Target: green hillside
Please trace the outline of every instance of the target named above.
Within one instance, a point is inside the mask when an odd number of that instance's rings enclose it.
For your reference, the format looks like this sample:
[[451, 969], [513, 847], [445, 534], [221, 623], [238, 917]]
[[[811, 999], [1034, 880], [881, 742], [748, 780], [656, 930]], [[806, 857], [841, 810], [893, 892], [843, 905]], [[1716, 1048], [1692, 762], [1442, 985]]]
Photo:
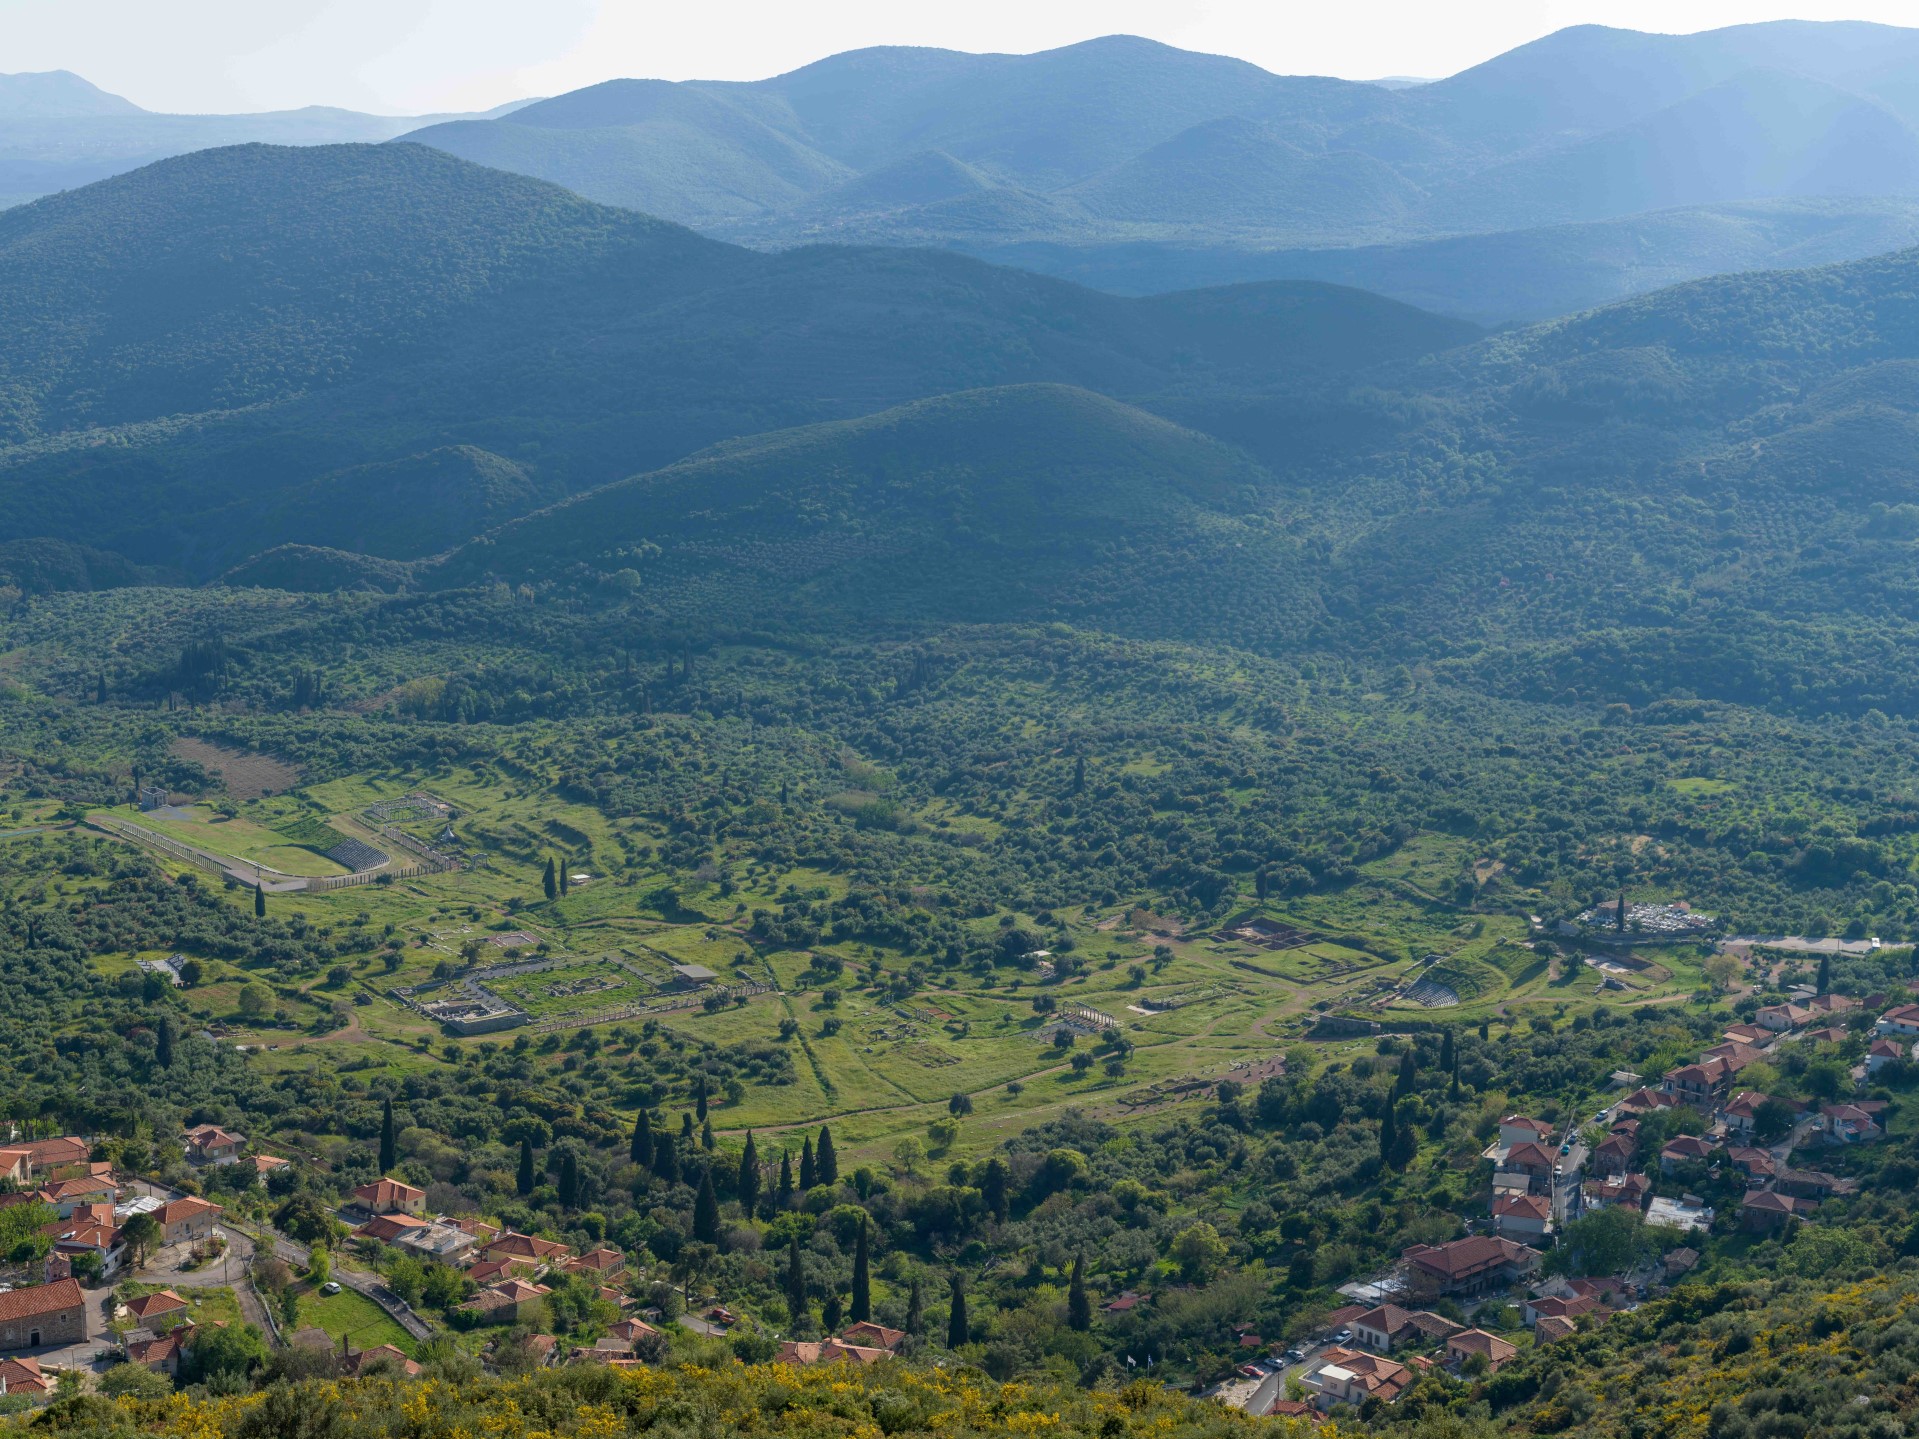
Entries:
[[545, 500], [667, 464], [720, 439], [874, 411], [951, 390], [1036, 381], [1072, 383], [1122, 397], [1258, 390], [1460, 343], [1471, 329], [1373, 296], [1300, 282], [1234, 296], [1224, 315], [1218, 296], [1129, 301], [949, 254], [819, 248], [766, 257], [417, 146], [230, 149], [181, 158], [0, 216], [0, 309], [15, 339], [0, 362], [0, 519], [13, 534], [73, 540], [206, 576], [281, 542], [318, 543], [401, 557], [433, 551]]

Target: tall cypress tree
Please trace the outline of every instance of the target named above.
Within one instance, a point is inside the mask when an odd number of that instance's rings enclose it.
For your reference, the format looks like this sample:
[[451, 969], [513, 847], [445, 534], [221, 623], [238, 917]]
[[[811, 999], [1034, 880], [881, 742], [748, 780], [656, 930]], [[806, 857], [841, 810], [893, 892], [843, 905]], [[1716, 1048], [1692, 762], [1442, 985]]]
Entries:
[[1091, 1306], [1084, 1283], [1083, 1270], [1084, 1256], [1082, 1251], [1075, 1256], [1071, 1272], [1068, 1296], [1068, 1322], [1071, 1329], [1078, 1332], [1089, 1331], [1091, 1323]]
[[700, 1130], [700, 1142], [703, 1149], [711, 1153], [716, 1147], [715, 1139], [710, 1122], [702, 1122]]
[[1831, 956], [1828, 954], [1821, 957], [1817, 974], [1816, 991], [1819, 995], [1829, 994], [1831, 981]]
[[1385, 1104], [1381, 1119], [1378, 1142], [1380, 1159], [1384, 1162], [1390, 1163], [1390, 1157], [1397, 1145], [1395, 1103], [1389, 1096]]
[[923, 1334], [925, 1326], [921, 1280], [916, 1275], [911, 1282], [907, 1310], [904, 1322], [906, 1332], [917, 1337]]
[[838, 1182], [838, 1167], [830, 1127], [823, 1125], [820, 1131], [815, 1161], [818, 1181], [820, 1185], [831, 1186]]
[[683, 1112], [680, 1138], [689, 1148], [695, 1138], [693, 1118], [691, 1114]]
[[548, 900], [556, 899], [558, 894], [557, 873], [553, 857], [549, 854], [546, 859], [542, 878], [543, 892]]
[[858, 1234], [853, 1268], [850, 1318], [853, 1323], [868, 1322], [871, 1317], [871, 1302], [869, 1260], [869, 1223], [863, 1218]]
[[1451, 1028], [1442, 1030], [1442, 1037], [1439, 1064], [1441, 1071], [1450, 1074], [1456, 1071], [1456, 1052], [1454, 1035]]
[[717, 1196], [713, 1184], [710, 1170], [703, 1170], [701, 1176], [694, 1207], [692, 1226], [693, 1237], [700, 1242], [718, 1244], [720, 1237], [720, 1216]]
[[394, 1168], [397, 1158], [392, 1101], [389, 1096], [383, 1103], [382, 1121], [379, 1137], [378, 1167], [380, 1175], [385, 1176]]
[[1401, 1056], [1394, 1088], [1394, 1098], [1400, 1098], [1412, 1093], [1416, 1079], [1416, 1063], [1413, 1052], [1409, 1048]]
[[654, 1171], [662, 1181], [669, 1184], [677, 1182], [680, 1176], [680, 1169], [677, 1150], [678, 1146], [671, 1135], [663, 1131], [655, 1136], [654, 1153]]
[[630, 1144], [630, 1159], [633, 1164], [644, 1167], [650, 1167], [652, 1159], [652, 1132], [649, 1111], [643, 1108], [637, 1113]]
[[957, 1272], [952, 1276], [949, 1300], [949, 1318], [947, 1336], [947, 1346], [956, 1349], [968, 1343], [970, 1335], [963, 1278]]
[[572, 1150], [566, 1150], [562, 1157], [558, 1186], [558, 1196], [563, 1208], [578, 1209], [580, 1197], [580, 1181], [577, 1157]]
[[163, 1068], [171, 1068], [174, 1060], [174, 1031], [173, 1022], [170, 1016], [162, 1016], [155, 1029], [156, 1050], [156, 1063]]
[[783, 1148], [775, 1198], [779, 1206], [784, 1208], [791, 1202], [794, 1192], [794, 1180], [790, 1152]]
[[822, 1304], [822, 1326], [829, 1333], [840, 1329], [843, 1316], [842, 1302], [836, 1288], [829, 1288]]
[[535, 1174], [533, 1148], [530, 1136], [523, 1135], [516, 1179], [516, 1190], [521, 1197], [530, 1194], [534, 1187]]
[[784, 1287], [791, 1320], [796, 1326], [806, 1313], [806, 1290], [799, 1238], [795, 1233], [790, 1241]]
[[814, 1188], [818, 1182], [816, 1166], [812, 1146], [811, 1136], [804, 1138], [798, 1178], [800, 1191], [807, 1192]]
[[704, 1122], [708, 1116], [708, 1084], [706, 1075], [702, 1072], [697, 1081], [695, 1114], [700, 1121]]
[[570, 887], [570, 863], [562, 856], [558, 864], [557, 872], [558, 892], [563, 897], [568, 894]]
[[263, 888], [260, 882], [256, 880], [254, 896], [254, 911], [256, 918], [263, 918], [266, 913], [266, 902]]
[[749, 1130], [746, 1139], [735, 1184], [735, 1191], [744, 1213], [750, 1218], [757, 1207], [760, 1188], [759, 1164], [753, 1133]]

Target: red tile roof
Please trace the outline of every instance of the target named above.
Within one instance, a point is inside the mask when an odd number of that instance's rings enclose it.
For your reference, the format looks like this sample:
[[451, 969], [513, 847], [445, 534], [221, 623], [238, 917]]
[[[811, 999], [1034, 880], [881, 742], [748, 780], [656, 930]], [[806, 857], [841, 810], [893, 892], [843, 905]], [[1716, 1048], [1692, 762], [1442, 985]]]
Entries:
[[84, 1305], [84, 1296], [77, 1280], [69, 1278], [49, 1284], [19, 1288], [0, 1294], [0, 1322], [22, 1320], [63, 1311]]

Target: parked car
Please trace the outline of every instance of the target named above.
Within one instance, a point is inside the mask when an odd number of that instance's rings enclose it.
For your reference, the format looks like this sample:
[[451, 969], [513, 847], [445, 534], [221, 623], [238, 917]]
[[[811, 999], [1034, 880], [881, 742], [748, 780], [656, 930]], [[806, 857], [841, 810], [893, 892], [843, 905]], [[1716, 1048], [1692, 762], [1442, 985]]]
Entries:
[[1302, 1349], [1296, 1347], [1286, 1350], [1284, 1357], [1287, 1361], [1295, 1363], [1304, 1361], [1306, 1354]]
[[339, 1282], [335, 1281], [329, 1281], [322, 1285], [320, 1291], [323, 1296], [332, 1296], [341, 1293], [341, 1286]]
[[1332, 1336], [1335, 1343], [1344, 1344], [1351, 1341], [1353, 1337], [1352, 1331], [1348, 1328], [1342, 1328]]

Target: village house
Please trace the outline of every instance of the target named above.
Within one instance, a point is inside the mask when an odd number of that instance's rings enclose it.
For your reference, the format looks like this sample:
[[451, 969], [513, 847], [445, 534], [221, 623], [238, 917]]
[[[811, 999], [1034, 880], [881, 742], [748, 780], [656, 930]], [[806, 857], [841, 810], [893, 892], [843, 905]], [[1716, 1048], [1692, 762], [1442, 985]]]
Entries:
[[119, 1270], [126, 1256], [126, 1247], [116, 1220], [113, 1205], [103, 1204], [76, 1205], [68, 1217], [45, 1227], [43, 1233], [52, 1240], [54, 1252], [71, 1262], [75, 1256], [91, 1253], [99, 1257], [102, 1276], [110, 1276]]
[[1389, 1353], [1403, 1343], [1414, 1342], [1427, 1337], [1443, 1337], [1460, 1327], [1435, 1315], [1407, 1310], [1391, 1303], [1363, 1311], [1348, 1322], [1357, 1344], [1373, 1352]]
[[1904, 1004], [1888, 1010], [1876, 1021], [1875, 1031], [1883, 1036], [1902, 1036], [1909, 1039], [1919, 1035], [1919, 1004]]
[[[1716, 1116], [1730, 1134], [1743, 1137], [1752, 1135], [1758, 1127], [1760, 1110], [1766, 1105], [1775, 1102], [1771, 1096], [1755, 1091], [1739, 1091], [1720, 1108]], [[1775, 1101], [1796, 1112], [1801, 1107], [1789, 1101]]]
[[566, 1261], [563, 1267], [566, 1272], [587, 1275], [604, 1280], [623, 1273], [625, 1266], [625, 1257], [619, 1250], [603, 1246]]
[[1524, 1141], [1510, 1147], [1505, 1156], [1497, 1165], [1497, 1172], [1503, 1175], [1520, 1175], [1525, 1177], [1529, 1190], [1535, 1193], [1550, 1194], [1557, 1160], [1554, 1153], [1531, 1141]]
[[1636, 1152], [1636, 1144], [1627, 1135], [1615, 1134], [1610, 1136], [1590, 1152], [1589, 1167], [1593, 1173], [1604, 1176], [1623, 1175], [1633, 1168]]
[[424, 1215], [426, 1204], [425, 1191], [389, 1178], [382, 1178], [371, 1183], [358, 1186], [353, 1191], [353, 1202], [357, 1206], [375, 1215], [401, 1213], [419, 1217]]
[[1577, 1332], [1577, 1325], [1571, 1320], [1559, 1317], [1547, 1316], [1540, 1319], [1531, 1326], [1536, 1346], [1542, 1346], [1570, 1336]]
[[1831, 1174], [1820, 1171], [1786, 1168], [1779, 1173], [1773, 1185], [1775, 1192], [1795, 1197], [1818, 1200], [1852, 1189], [1854, 1185]]
[[1446, 1341], [1446, 1352], [1449, 1361], [1462, 1366], [1476, 1355], [1485, 1360], [1487, 1372], [1495, 1372], [1518, 1354], [1517, 1346], [1509, 1341], [1474, 1327], [1452, 1335]]
[[[475, 1250], [475, 1239], [445, 1222], [415, 1222], [392, 1242], [398, 1247], [446, 1265], [460, 1268]], [[397, 1218], [401, 1216], [381, 1216], [381, 1218]]]
[[489, 1242], [482, 1252], [486, 1259], [495, 1261], [521, 1259], [544, 1265], [559, 1264], [572, 1255], [572, 1251], [564, 1244], [516, 1232], [508, 1232]]
[[513, 1322], [519, 1318], [520, 1307], [550, 1292], [547, 1287], [516, 1278], [509, 1279], [481, 1292], [462, 1304], [461, 1308], [498, 1321]]
[[1402, 1251], [1402, 1260], [1410, 1283], [1416, 1293], [1440, 1295], [1476, 1294], [1507, 1286], [1537, 1269], [1541, 1258], [1536, 1250], [1505, 1238], [1474, 1236], [1437, 1246], [1416, 1245]]
[[1613, 1106], [1615, 1115], [1622, 1117], [1642, 1116], [1661, 1108], [1671, 1108], [1677, 1103], [1673, 1095], [1662, 1090], [1640, 1087]]
[[30, 1177], [39, 1177], [70, 1166], [85, 1166], [91, 1160], [91, 1147], [86, 1141], [70, 1135], [11, 1146], [25, 1151], [28, 1157], [27, 1168]]
[[70, 1278], [50, 1284], [18, 1288], [0, 1294], [0, 1352], [79, 1343], [85, 1339], [85, 1299], [78, 1281]]
[[1757, 1025], [1740, 1023], [1727, 1026], [1722, 1033], [1726, 1040], [1742, 1043], [1760, 1049], [1767, 1048], [1777, 1037], [1776, 1032]]
[[1556, 1134], [1554, 1126], [1543, 1121], [1519, 1115], [1510, 1115], [1500, 1121], [1499, 1134], [1499, 1146], [1503, 1150], [1515, 1144], [1528, 1142], [1544, 1145], [1554, 1145]]
[[428, 1221], [414, 1216], [397, 1214], [377, 1214], [353, 1231], [354, 1237], [391, 1245], [397, 1244], [406, 1236], [416, 1231], [428, 1228]]
[[1816, 1206], [1810, 1201], [1763, 1190], [1756, 1190], [1746, 1193], [1741, 1223], [1746, 1232], [1764, 1234], [1775, 1233], [1789, 1226], [1794, 1219], [1812, 1211]]
[[88, 1177], [51, 1181], [41, 1186], [37, 1193], [39, 1198], [53, 1207], [60, 1218], [68, 1218], [81, 1205], [104, 1204], [111, 1209], [118, 1201], [119, 1185], [108, 1176], [97, 1175]]
[[1787, 1002], [1766, 1007], [1758, 1010], [1754, 1017], [1756, 1024], [1775, 1034], [1788, 1033], [1816, 1019], [1820, 1012], [1796, 1003]]
[[0, 1148], [0, 1180], [18, 1186], [25, 1186], [31, 1178], [31, 1153], [25, 1148]]
[[1317, 1392], [1317, 1401], [1323, 1409], [1338, 1404], [1361, 1405], [1372, 1398], [1387, 1404], [1395, 1402], [1412, 1381], [1412, 1373], [1407, 1367], [1389, 1358], [1337, 1346], [1324, 1352], [1313, 1369], [1303, 1376], [1303, 1384]]
[[249, 1157], [247, 1161], [261, 1178], [265, 1178], [279, 1171], [290, 1168], [290, 1162], [284, 1158], [262, 1154], [257, 1154]]
[[1725, 1066], [1729, 1077], [1735, 1076], [1750, 1065], [1765, 1058], [1764, 1052], [1752, 1046], [1737, 1042], [1728, 1042], [1704, 1050], [1700, 1061], [1718, 1060]]
[[1677, 1136], [1661, 1149], [1659, 1158], [1662, 1173], [1670, 1173], [1678, 1165], [1691, 1162], [1705, 1162], [1713, 1152], [1713, 1146], [1705, 1140], [1696, 1136]]
[[1872, 1114], [1862, 1105], [1839, 1104], [1820, 1106], [1818, 1124], [1831, 1143], [1850, 1145], [1875, 1141], [1883, 1137], [1884, 1131]]
[[37, 1361], [29, 1356], [0, 1360], [0, 1397], [25, 1398], [34, 1403], [46, 1402], [53, 1396], [54, 1377], [42, 1370]]
[[156, 1332], [187, 1317], [189, 1307], [186, 1300], [170, 1289], [163, 1290], [129, 1300], [126, 1307], [138, 1327]]
[[1495, 1196], [1491, 1209], [1494, 1230], [1497, 1235], [1529, 1244], [1543, 1241], [1553, 1230], [1551, 1202], [1545, 1197], [1528, 1193], [1508, 1193]]
[[867, 1347], [878, 1348], [897, 1355], [908, 1337], [905, 1331], [894, 1329], [867, 1321], [862, 1321], [851, 1325], [841, 1331], [840, 1338], [845, 1343]]
[[1549, 1295], [1528, 1297], [1522, 1308], [1522, 1316], [1527, 1324], [1536, 1324], [1546, 1318], [1558, 1318], [1574, 1323], [1581, 1315], [1601, 1313], [1602, 1305], [1598, 1296], [1589, 1294], [1574, 1294], [1569, 1296]]
[[1861, 1001], [1850, 996], [1827, 993], [1807, 998], [1803, 1002], [1806, 1007], [1820, 1013], [1831, 1015], [1841, 1014], [1855, 1011], [1861, 1007]]
[[1883, 1038], [1874, 1041], [1867, 1052], [1866, 1065], [1868, 1074], [1875, 1075], [1889, 1065], [1907, 1062], [1912, 1058], [1914, 1044], [1909, 1040], [1898, 1041]]
[[1728, 1088], [1732, 1077], [1732, 1067], [1724, 1060], [1716, 1057], [1674, 1068], [1663, 1077], [1662, 1086], [1677, 1102], [1699, 1109], [1703, 1113], [1710, 1113], [1718, 1100]]
[[170, 1377], [176, 1377], [194, 1332], [194, 1326], [188, 1323], [177, 1325], [168, 1332], [159, 1335], [145, 1328], [130, 1331], [124, 1336], [123, 1349], [128, 1363], [138, 1365]]
[[1847, 1029], [1836, 1027], [1823, 1027], [1805, 1031], [1799, 1037], [1801, 1041], [1816, 1044], [1836, 1044], [1843, 1043], [1851, 1037]]
[[775, 1355], [775, 1362], [801, 1366], [830, 1362], [845, 1362], [871, 1365], [892, 1357], [889, 1351], [875, 1347], [850, 1344], [833, 1337], [820, 1341], [783, 1341]]
[[1727, 1160], [1731, 1167], [1755, 1182], [1769, 1179], [1775, 1175], [1780, 1165], [1770, 1150], [1746, 1145], [1734, 1145], [1727, 1148]]
[[198, 1166], [222, 1166], [237, 1163], [246, 1138], [215, 1125], [207, 1124], [191, 1129], [180, 1137], [188, 1162]]
[[1585, 1182], [1582, 1186], [1582, 1201], [1588, 1211], [1611, 1207], [1626, 1207], [1637, 1210], [1642, 1208], [1653, 1187], [1650, 1179], [1642, 1174], [1630, 1173]]
[[212, 1233], [223, 1211], [220, 1206], [197, 1196], [189, 1196], [170, 1201], [152, 1213], [160, 1228], [163, 1243], [168, 1244], [204, 1239]]
[[508, 1258], [500, 1260], [481, 1260], [472, 1264], [467, 1270], [467, 1275], [477, 1285], [483, 1287], [508, 1278], [533, 1278], [542, 1271], [543, 1266], [536, 1261], [520, 1258]]

